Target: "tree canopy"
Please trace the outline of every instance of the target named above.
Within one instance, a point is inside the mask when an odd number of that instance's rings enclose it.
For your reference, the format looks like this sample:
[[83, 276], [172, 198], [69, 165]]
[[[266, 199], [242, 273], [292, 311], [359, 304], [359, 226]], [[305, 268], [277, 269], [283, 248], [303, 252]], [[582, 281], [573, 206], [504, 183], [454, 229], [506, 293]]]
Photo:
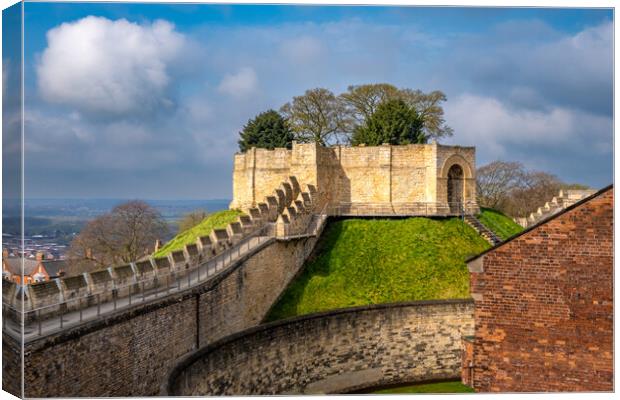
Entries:
[[[297, 96], [280, 108], [280, 114], [271, 109], [249, 121], [240, 134], [239, 146], [241, 151], [245, 151], [252, 147], [258, 147], [272, 149], [276, 147], [291, 147], [292, 139], [303, 143], [314, 142], [322, 145], [346, 143], [350, 144], [371, 143], [385, 139], [386, 119], [379, 124], [378, 117], [385, 118], [386, 114], [373, 117], [382, 104], [391, 102], [392, 114], [389, 130], [401, 129], [408, 124], [416, 127], [406, 135], [403, 130], [386, 142], [411, 143], [425, 143], [428, 139], [445, 137], [453, 135], [453, 130], [446, 124], [442, 105], [447, 99], [444, 93], [440, 91], [425, 93], [418, 89], [400, 88], [388, 83], [350, 85], [345, 92], [337, 95], [325, 88], [307, 89], [303, 95]], [[397, 114], [394, 101], [400, 101], [398, 108], [402, 112]], [[399, 123], [399, 128], [393, 118], [407, 118]], [[411, 122], [413, 113], [417, 116], [415, 124]], [[377, 129], [383, 125], [381, 134]], [[410, 110], [405, 110], [404, 104]]]
[[426, 143], [426, 138], [422, 131], [423, 121], [415, 110], [400, 99], [393, 99], [381, 103], [377, 106], [376, 111], [367, 118], [363, 125], [358, 126], [353, 134], [351, 142], [354, 145], [364, 144], [369, 145], [379, 145], [385, 143], [396, 145], [399, 144], [405, 144]]
[[306, 91], [303, 95], [294, 97], [292, 102], [286, 103], [280, 110], [287, 118], [295, 134], [296, 140], [303, 142], [315, 142], [324, 145], [331, 139], [338, 141], [338, 135], [342, 133], [346, 124], [344, 111], [342, 104], [332, 92], [323, 88], [316, 88]]
[[272, 149], [279, 147], [291, 148], [292, 142], [294, 135], [286, 120], [275, 110], [270, 110], [261, 113], [254, 118], [250, 119], [239, 134], [240, 138], [238, 142], [241, 152], [246, 151], [253, 147]]
[[[341, 94], [339, 97], [344, 106], [344, 110], [350, 117], [352, 122], [358, 125], [363, 124], [376, 110], [379, 104], [389, 100], [398, 98], [399, 91], [394, 85], [383, 83], [378, 84], [354, 85], [348, 87], [347, 92]], [[350, 131], [353, 132], [355, 126], [351, 126]]]
[[344, 128], [351, 134], [374, 113], [380, 104], [390, 100], [399, 99], [415, 110], [422, 121], [422, 131], [427, 138], [439, 138], [453, 135], [453, 130], [445, 122], [442, 104], [447, 99], [444, 93], [440, 91], [424, 92], [407, 88], [400, 89], [393, 85], [384, 83], [355, 85], [348, 87], [347, 91], [339, 96], [348, 117], [349, 124]]

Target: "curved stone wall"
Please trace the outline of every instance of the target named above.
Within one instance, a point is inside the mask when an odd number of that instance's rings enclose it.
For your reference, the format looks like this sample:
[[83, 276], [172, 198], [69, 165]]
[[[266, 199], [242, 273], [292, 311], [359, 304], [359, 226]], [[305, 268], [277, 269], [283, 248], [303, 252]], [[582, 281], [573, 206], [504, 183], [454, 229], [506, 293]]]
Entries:
[[351, 308], [299, 317], [258, 326], [228, 337], [198, 350], [185, 358], [173, 370], [162, 388], [162, 394], [187, 396], [214, 395], [297, 394], [304, 393], [344, 393], [369, 387], [399, 383], [460, 378], [461, 356], [461, 337], [473, 334], [473, 303], [469, 300], [445, 300], [389, 304]]

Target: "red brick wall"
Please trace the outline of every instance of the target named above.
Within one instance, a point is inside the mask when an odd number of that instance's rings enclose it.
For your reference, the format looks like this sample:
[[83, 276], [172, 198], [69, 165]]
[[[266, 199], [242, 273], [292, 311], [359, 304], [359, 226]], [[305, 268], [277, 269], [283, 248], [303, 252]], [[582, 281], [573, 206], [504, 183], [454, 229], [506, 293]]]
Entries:
[[477, 391], [613, 391], [613, 188], [482, 256], [483, 271], [475, 273], [470, 261], [472, 296], [475, 300], [474, 387]]
[[473, 375], [472, 373], [474, 344], [473, 337], [463, 337], [461, 340], [461, 381], [463, 384], [471, 387], [473, 384], [472, 379]]

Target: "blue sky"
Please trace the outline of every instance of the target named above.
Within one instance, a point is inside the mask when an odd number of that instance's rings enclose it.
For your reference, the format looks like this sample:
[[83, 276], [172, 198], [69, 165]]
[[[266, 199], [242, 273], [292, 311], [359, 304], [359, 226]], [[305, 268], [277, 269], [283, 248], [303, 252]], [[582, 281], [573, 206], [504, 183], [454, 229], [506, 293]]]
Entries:
[[[612, 182], [613, 14], [608, 9], [357, 7], [349, 6], [167, 5], [116, 3], [36, 3], [25, 3], [26, 197], [91, 197], [187, 199], [230, 198], [232, 157], [237, 148], [237, 134], [246, 121], [261, 111], [279, 107], [308, 88], [325, 87], [338, 94], [352, 84], [383, 82], [426, 91], [441, 90], [449, 96], [445, 106], [447, 124], [454, 128], [454, 136], [442, 142], [476, 146], [478, 166], [496, 159], [522, 162], [529, 168], [548, 171], [567, 181], [600, 187]], [[11, 55], [4, 51], [2, 62], [12, 66]]]

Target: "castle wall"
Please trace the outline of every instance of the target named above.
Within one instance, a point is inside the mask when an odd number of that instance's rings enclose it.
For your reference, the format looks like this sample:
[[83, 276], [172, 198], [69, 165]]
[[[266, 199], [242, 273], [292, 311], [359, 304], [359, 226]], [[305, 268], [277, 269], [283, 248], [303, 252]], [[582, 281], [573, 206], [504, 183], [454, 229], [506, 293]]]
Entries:
[[447, 202], [447, 172], [452, 164], [458, 163], [464, 169], [464, 201], [475, 201], [475, 151], [474, 147], [444, 146], [435, 144], [391, 146], [340, 146], [324, 147], [313, 144], [294, 144], [292, 150], [279, 149], [273, 150], [253, 149], [243, 154], [235, 154], [233, 201], [230, 206], [242, 208], [254, 206], [268, 195], [272, 195], [275, 188], [290, 175], [295, 176], [301, 184], [313, 184], [329, 203], [334, 206], [343, 204], [374, 205], [386, 205], [402, 203], [424, 203]]
[[255, 206], [259, 202], [263, 202], [264, 197], [271, 195], [276, 188], [291, 175], [291, 151], [284, 148], [279, 148], [272, 150], [252, 148], [251, 150], [241, 154], [235, 154], [234, 159], [233, 182], [233, 201], [229, 208], [238, 208], [243, 209]]
[[[25, 390], [26, 397], [56, 397], [144, 396], [156, 394], [158, 386], [178, 358], [197, 348], [196, 296], [190, 296], [182, 300], [172, 299], [147, 306], [131, 312], [104, 318], [58, 334], [45, 337], [25, 344], [24, 370]], [[13, 342], [6, 339], [3, 332], [3, 347]]]
[[383, 385], [443, 379], [460, 378], [461, 360], [461, 337], [473, 333], [472, 304], [470, 300], [451, 300], [380, 305], [340, 310], [300, 317], [259, 326], [224, 339], [200, 350], [184, 359], [172, 373], [162, 394], [188, 396], [342, 393]]
[[473, 379], [473, 386], [478, 392], [613, 391], [613, 383], [613, 189], [608, 189], [595, 197], [567, 211], [469, 262], [471, 294], [475, 301], [475, 336], [473, 346], [473, 370], [465, 374]]
[[8, 335], [3, 332], [2, 337], [2, 390], [12, 394], [17, 397], [23, 397], [21, 383], [22, 358], [21, 345], [21, 341]]
[[[203, 285], [128, 308], [86, 323], [28, 341], [25, 345], [25, 388], [27, 397], [51, 397], [148, 396], [157, 394], [165, 377], [183, 355], [223, 337], [259, 324], [290, 282], [297, 274], [312, 251], [317, 237], [285, 241], [273, 239]], [[19, 389], [21, 365], [19, 342], [3, 332], [3, 358], [12, 369], [2, 374], [14, 384], [5, 383], [5, 388], [14, 392]]]
[[292, 280], [299, 272], [314, 248], [317, 238], [313, 237], [286, 242], [277, 240], [257, 253], [246, 261], [241, 268], [237, 269], [211, 289], [200, 295], [200, 324], [199, 328], [201, 345], [208, 344], [223, 337], [259, 324], [265, 318], [271, 307]]

